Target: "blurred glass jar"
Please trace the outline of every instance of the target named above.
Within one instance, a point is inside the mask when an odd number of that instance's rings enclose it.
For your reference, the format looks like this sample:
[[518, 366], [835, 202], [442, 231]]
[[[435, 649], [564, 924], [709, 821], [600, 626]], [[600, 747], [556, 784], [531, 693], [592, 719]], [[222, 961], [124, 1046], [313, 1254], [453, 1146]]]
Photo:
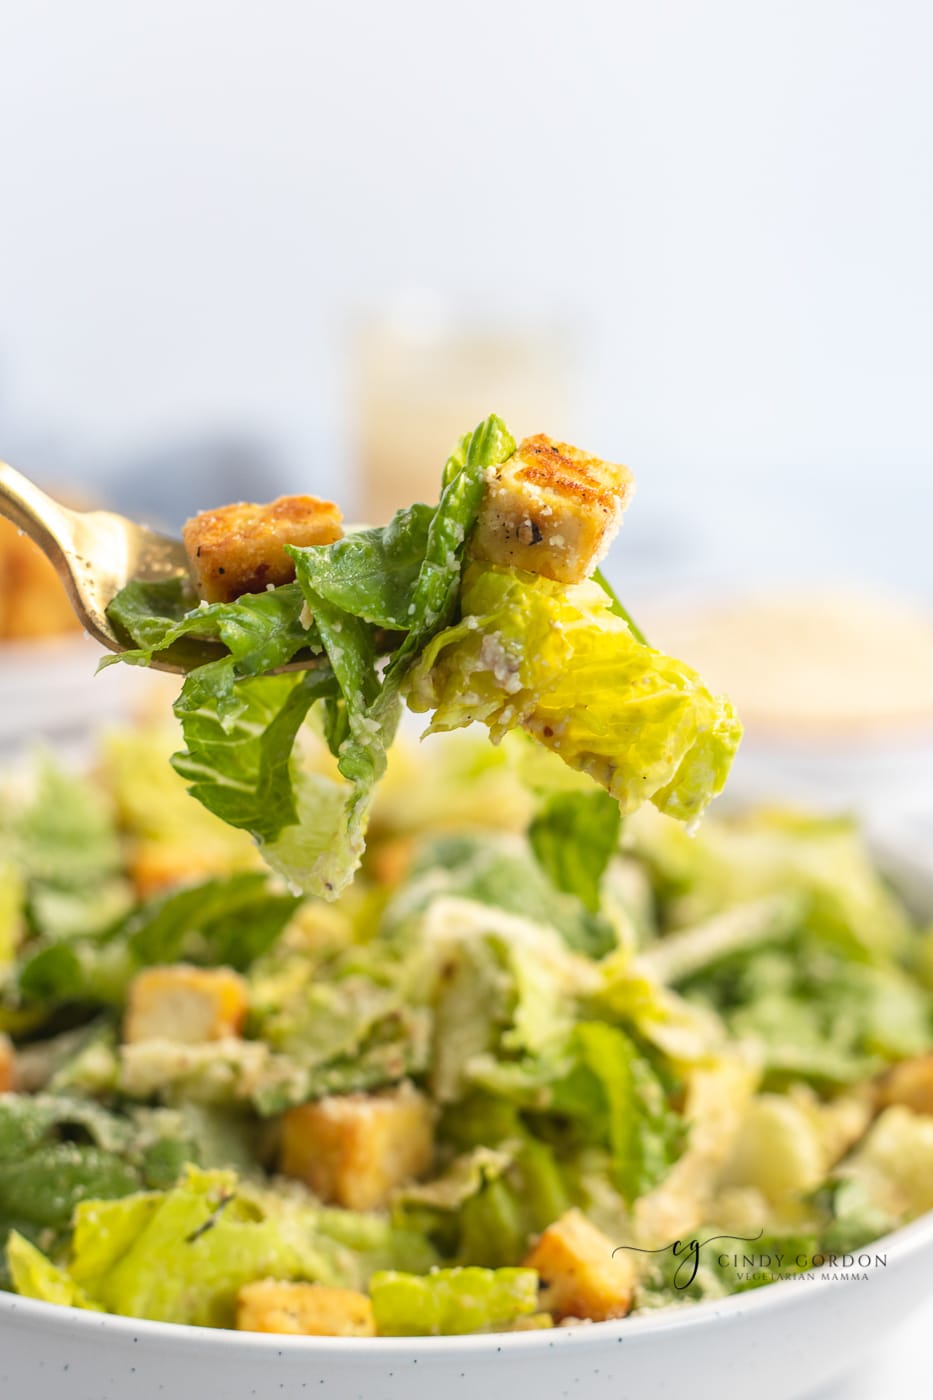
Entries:
[[416, 500], [435, 501], [444, 460], [461, 435], [493, 411], [502, 416], [518, 439], [543, 430], [555, 436], [572, 438], [576, 408], [577, 359], [572, 331], [559, 321], [503, 320], [457, 310], [431, 294], [406, 295], [358, 326], [354, 346], [352, 407], [360, 469], [359, 517], [374, 525], [386, 522], [395, 510]]

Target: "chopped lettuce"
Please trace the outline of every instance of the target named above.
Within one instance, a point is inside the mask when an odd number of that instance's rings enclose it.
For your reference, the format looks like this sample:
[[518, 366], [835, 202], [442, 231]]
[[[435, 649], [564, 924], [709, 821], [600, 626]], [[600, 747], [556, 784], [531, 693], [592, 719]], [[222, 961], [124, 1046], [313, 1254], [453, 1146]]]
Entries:
[[529, 841], [538, 861], [557, 889], [576, 895], [590, 912], [597, 913], [600, 907], [600, 886], [602, 877], [618, 845], [621, 823], [621, 813], [618, 805], [609, 794], [598, 789], [591, 792], [556, 793], [547, 798], [529, 828]]
[[12, 1230], [36, 1240], [40, 1235], [58, 1242], [69, 1228], [74, 1208], [84, 1199], [121, 1197], [138, 1190], [143, 1182], [139, 1168], [127, 1159], [131, 1136], [127, 1125], [92, 1102], [70, 1097], [8, 1094], [0, 1096], [0, 1259], [5, 1239]]
[[88, 1310], [101, 1310], [98, 1305], [93, 1303], [63, 1268], [58, 1267], [32, 1243], [14, 1230], [9, 1236], [6, 1246], [7, 1265], [14, 1290], [22, 1296], [46, 1302]]
[[188, 1169], [183, 1180], [169, 1191], [130, 1196], [120, 1201], [89, 1201], [77, 1208], [68, 1273], [92, 1300], [112, 1313], [205, 1326], [232, 1326], [237, 1291], [243, 1284], [265, 1277], [334, 1280], [334, 1270], [326, 1252], [316, 1248], [312, 1232], [301, 1215], [284, 1208], [277, 1213], [268, 1211], [239, 1189], [235, 1174]]
[[880, 961], [899, 956], [911, 945], [911, 921], [905, 907], [878, 872], [859, 826], [848, 816], [819, 815], [780, 808], [756, 808], [726, 823], [708, 821], [693, 839], [676, 822], [666, 821], [646, 807], [633, 815], [626, 824], [623, 843], [648, 865], [660, 897], [667, 926], [691, 924], [738, 903], [768, 895], [798, 894], [807, 900], [806, 923], [808, 933], [817, 941], [835, 946], [844, 957], [865, 961]]
[[426, 1277], [390, 1271], [375, 1274], [369, 1283], [378, 1332], [385, 1336], [453, 1335], [500, 1329], [537, 1310], [538, 1276], [534, 1270], [513, 1268], [491, 1269], [466, 1267], [436, 1270]]
[[8, 856], [0, 856], [0, 970], [13, 962], [25, 932], [25, 916], [26, 882], [16, 862]]
[[566, 1147], [595, 1146], [607, 1149], [610, 1182], [628, 1203], [662, 1181], [684, 1146], [683, 1117], [671, 1106], [672, 1081], [666, 1082], [659, 1060], [653, 1061], [621, 1028], [597, 1021], [580, 1020], [560, 1045], [512, 1061], [487, 1055], [477, 1057], [469, 1068], [472, 1083], [530, 1113], [539, 1130], [552, 1121], [559, 1125]]
[[402, 924], [425, 910], [440, 896], [458, 897], [516, 915], [540, 925], [556, 930], [569, 948], [598, 958], [614, 948], [617, 940], [611, 923], [600, 911], [591, 911], [574, 893], [557, 890], [522, 840], [484, 834], [463, 833], [441, 836], [424, 844], [418, 851], [410, 877], [386, 910], [386, 927]]
[[75, 1002], [119, 1005], [135, 972], [146, 966], [182, 960], [227, 965], [243, 970], [271, 947], [300, 904], [299, 897], [271, 890], [268, 878], [264, 872], [240, 872], [154, 897], [142, 903], [97, 938], [75, 939], [34, 948], [24, 959], [18, 973], [18, 990], [24, 1001], [41, 1003], [46, 1014], [59, 1005]]
[[[236, 661], [239, 675], [254, 675], [285, 665], [304, 649], [320, 651], [320, 642], [314, 627], [305, 622], [304, 597], [295, 583], [253, 594], [246, 594], [230, 603], [199, 604], [183, 581], [175, 579], [154, 583], [132, 582], [122, 590], [108, 607], [108, 619], [138, 645], [120, 654], [103, 658], [102, 667], [121, 661], [147, 666], [155, 656], [171, 648], [173, 661], [189, 660], [189, 669], [217, 658], [202, 642], [216, 639]], [[184, 639], [190, 645], [180, 653], [178, 643]]]
[[37, 766], [35, 789], [23, 810], [0, 821], [0, 871], [9, 866], [18, 873], [0, 896], [6, 907], [0, 909], [0, 963], [3, 946], [20, 940], [22, 912], [32, 930], [50, 939], [62, 940], [98, 930], [125, 911], [130, 902], [129, 886], [121, 874], [121, 850], [112, 807], [104, 791], [82, 778], [70, 774], [46, 757]]
[[879, 1071], [888, 1063], [933, 1048], [933, 1013], [930, 995], [897, 966], [881, 967], [847, 960], [832, 948], [822, 948], [799, 931], [782, 946], [737, 954], [686, 981], [683, 990], [689, 998], [718, 1012], [734, 1035], [757, 1042], [769, 1080], [775, 1084], [799, 1077], [826, 1086], [850, 1084]]
[[473, 562], [464, 573], [461, 595], [462, 619], [427, 643], [409, 679], [408, 701], [413, 710], [433, 712], [428, 730], [450, 730], [479, 720], [488, 726], [495, 741], [519, 725], [572, 768], [586, 773], [618, 800], [624, 814], [651, 800], [661, 811], [685, 821], [694, 821], [723, 786], [742, 731], [727, 699], [711, 695], [692, 669], [638, 642], [597, 583], [590, 582], [565, 588], [541, 576]]
[[373, 957], [368, 964], [351, 950], [329, 963], [327, 981], [300, 951], [271, 961], [254, 975], [251, 996], [253, 1028], [292, 1068], [270, 1074], [255, 1099], [266, 1114], [329, 1092], [361, 1090], [392, 1082], [425, 1068], [430, 1034], [426, 1012], [411, 999], [406, 968], [390, 957]]
[[[693, 841], [668, 822], [662, 837], [639, 816], [626, 823], [620, 855], [593, 814], [613, 798], [538, 770], [534, 796], [516, 808], [533, 832], [497, 828], [470, 800], [475, 774], [493, 774], [506, 797], [516, 774], [509, 757], [485, 744], [440, 768], [459, 817], [453, 829], [437, 833], [431, 803], [409, 802], [411, 788], [429, 786], [410, 757], [400, 772], [405, 800], [377, 816], [373, 856], [359, 885], [335, 905], [290, 895], [231, 848], [223, 875], [145, 900], [110, 924], [57, 938], [26, 923], [5, 974], [4, 1024], [13, 1030], [18, 1093], [0, 1095], [0, 1284], [48, 1301], [204, 1325], [232, 1325], [237, 1288], [261, 1276], [372, 1289], [391, 1335], [545, 1325], [530, 1288], [517, 1312], [506, 1285], [540, 1232], [574, 1207], [614, 1240], [654, 1249], [685, 1238], [764, 1232], [751, 1252], [789, 1257], [859, 1247], [932, 1206], [929, 1115], [878, 1106], [873, 1077], [891, 1064], [933, 1051], [933, 996], [915, 972], [924, 945], [844, 824], [767, 815], [709, 822]], [[410, 1077], [434, 1108], [434, 1158], [423, 1178], [395, 1183], [382, 1210], [362, 1214], [320, 1201], [278, 1175], [279, 1113], [329, 1094], [363, 1095]], [[239, 967], [250, 988], [244, 1035], [193, 1045], [161, 1039], [121, 1044], [119, 1025], [129, 979], [141, 968], [178, 961]], [[637, 1308], [719, 1297], [770, 1281], [769, 1270], [725, 1267], [711, 1247], [686, 1292], [670, 1254], [641, 1263]], [[155, 837], [165, 821], [133, 788], [131, 832]], [[579, 883], [570, 852], [593, 858]], [[383, 1138], [360, 1139], [378, 1161]]]

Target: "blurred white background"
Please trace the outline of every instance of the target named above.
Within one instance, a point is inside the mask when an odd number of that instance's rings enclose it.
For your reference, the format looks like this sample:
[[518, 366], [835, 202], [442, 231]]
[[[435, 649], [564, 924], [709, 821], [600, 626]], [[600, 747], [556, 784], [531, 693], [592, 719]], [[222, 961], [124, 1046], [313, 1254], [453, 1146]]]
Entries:
[[97, 483], [128, 508], [187, 511], [216, 501], [215, 477], [348, 495], [356, 464], [350, 348], [354, 321], [419, 288], [496, 320], [557, 319], [574, 330], [582, 391], [570, 422], [516, 423], [518, 431], [550, 430], [633, 466], [641, 489], [623, 538], [632, 576], [720, 583], [752, 577], [840, 575], [933, 596], [933, 411], [933, 83], [933, 8], [922, 0], [723, 0], [616, 3], [485, 0], [454, 8], [422, 0], [338, 4], [252, 0], [6, 0], [0, 9], [0, 442], [4, 455], [41, 478]]

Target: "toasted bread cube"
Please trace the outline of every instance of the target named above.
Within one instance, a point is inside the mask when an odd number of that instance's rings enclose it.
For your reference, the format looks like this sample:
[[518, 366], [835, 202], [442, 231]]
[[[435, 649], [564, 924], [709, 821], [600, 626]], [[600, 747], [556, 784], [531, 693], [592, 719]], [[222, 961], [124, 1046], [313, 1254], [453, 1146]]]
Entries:
[[307, 495], [281, 497], [268, 504], [238, 503], [201, 513], [186, 522], [182, 534], [198, 595], [210, 602], [222, 602], [292, 581], [295, 577], [294, 563], [285, 551], [285, 545], [304, 546], [328, 544], [342, 537], [341, 512], [335, 504]]
[[373, 1310], [369, 1297], [356, 1291], [313, 1283], [280, 1282], [268, 1279], [243, 1286], [237, 1295], [237, 1330], [280, 1334], [346, 1337], [367, 1337], [376, 1335]]
[[3, 592], [0, 607], [0, 635], [13, 639], [53, 636], [80, 630], [81, 625], [78, 620], [55, 568], [36, 544], [5, 519], [0, 519], [0, 586]]
[[13, 1091], [15, 1087], [15, 1053], [12, 1043], [6, 1035], [0, 1033], [0, 1094]]
[[386, 1205], [394, 1189], [423, 1174], [430, 1167], [433, 1151], [433, 1118], [429, 1102], [407, 1082], [393, 1090], [375, 1094], [361, 1093], [328, 1097], [291, 1109], [284, 1115], [280, 1154], [280, 1169], [284, 1175], [302, 1180], [320, 1199], [354, 1210], [376, 1209]]
[[213, 876], [229, 874], [232, 864], [229, 851], [219, 843], [214, 847], [198, 844], [160, 840], [156, 841], [139, 841], [128, 857], [129, 870], [136, 893], [140, 899], [145, 899], [179, 885], [207, 879]]
[[542, 434], [524, 440], [504, 464], [487, 469], [487, 487], [472, 539], [471, 550], [478, 559], [539, 574], [565, 584], [579, 583], [590, 575], [608, 549], [633, 490], [633, 477], [626, 467], [602, 461], [564, 443], [557, 443]]
[[897, 1104], [907, 1107], [917, 1114], [933, 1115], [933, 1052], [895, 1064], [882, 1078], [879, 1085], [879, 1101], [882, 1108]]
[[536, 1269], [541, 1279], [541, 1304], [555, 1319], [578, 1318], [599, 1321], [626, 1316], [631, 1309], [636, 1278], [636, 1268], [632, 1254], [614, 1252], [614, 1244], [577, 1209], [572, 1209], [544, 1231], [524, 1261], [525, 1266]]
[[197, 1044], [238, 1036], [244, 1022], [248, 1005], [246, 982], [237, 973], [227, 968], [206, 969], [181, 964], [148, 968], [135, 976], [130, 987], [123, 1039], [130, 1044], [159, 1039], [181, 1044]]

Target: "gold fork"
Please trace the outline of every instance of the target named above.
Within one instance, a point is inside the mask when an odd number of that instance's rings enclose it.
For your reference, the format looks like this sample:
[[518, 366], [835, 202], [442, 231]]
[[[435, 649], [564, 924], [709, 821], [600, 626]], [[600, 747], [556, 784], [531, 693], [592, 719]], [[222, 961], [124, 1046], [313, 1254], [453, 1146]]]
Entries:
[[[187, 558], [181, 541], [153, 531], [113, 512], [76, 510], [58, 503], [8, 464], [0, 461], [0, 513], [29, 536], [43, 551], [55, 567], [81, 624], [94, 639], [111, 651], [120, 652], [132, 647], [132, 640], [119, 637], [105, 612], [118, 591], [131, 581], [154, 582], [188, 576]], [[151, 664], [159, 669], [180, 673], [224, 653], [222, 648], [210, 642], [185, 639], [162, 652]]]

